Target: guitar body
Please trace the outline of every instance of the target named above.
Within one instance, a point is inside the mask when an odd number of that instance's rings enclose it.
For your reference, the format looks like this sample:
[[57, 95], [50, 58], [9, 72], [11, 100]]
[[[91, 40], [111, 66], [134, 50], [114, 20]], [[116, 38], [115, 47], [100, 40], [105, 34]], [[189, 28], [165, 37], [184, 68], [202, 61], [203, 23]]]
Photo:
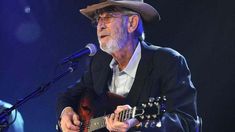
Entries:
[[116, 106], [125, 104], [124, 103], [125, 99], [123, 96], [118, 95], [108, 92], [100, 96], [96, 95], [94, 92], [90, 91], [86, 91], [81, 98], [79, 104], [77, 112], [78, 112], [80, 119], [80, 120], [82, 123], [80, 130], [83, 132], [89, 132], [89, 124], [91, 119], [97, 117], [106, 115], [112, 113], [116, 108]]
[[88, 132], [88, 128], [86, 126], [90, 125], [89, 124], [90, 119], [93, 117], [94, 113], [94, 107], [92, 107], [93, 105], [92, 106], [93, 102], [92, 104], [92, 98], [90, 98], [90, 95], [86, 95], [82, 98], [81, 98], [78, 109], [78, 112], [80, 119], [82, 122], [81, 128], [83, 132]]

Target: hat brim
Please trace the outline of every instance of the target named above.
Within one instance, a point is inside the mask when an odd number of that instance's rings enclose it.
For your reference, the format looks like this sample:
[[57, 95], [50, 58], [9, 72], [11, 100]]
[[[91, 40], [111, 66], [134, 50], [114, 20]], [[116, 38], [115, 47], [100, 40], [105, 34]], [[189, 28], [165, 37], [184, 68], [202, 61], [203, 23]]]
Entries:
[[91, 5], [86, 7], [86, 8], [80, 10], [80, 11], [83, 15], [87, 17], [91, 20], [93, 20], [95, 13], [98, 10], [106, 7], [113, 6], [121, 7], [125, 8], [130, 9], [140, 14], [143, 20], [143, 21], [148, 22], [152, 21], [153, 19], [158, 18], [155, 20], [160, 20], [160, 16], [157, 10], [150, 5], [146, 3], [142, 2], [134, 1], [105, 1], [100, 3]]

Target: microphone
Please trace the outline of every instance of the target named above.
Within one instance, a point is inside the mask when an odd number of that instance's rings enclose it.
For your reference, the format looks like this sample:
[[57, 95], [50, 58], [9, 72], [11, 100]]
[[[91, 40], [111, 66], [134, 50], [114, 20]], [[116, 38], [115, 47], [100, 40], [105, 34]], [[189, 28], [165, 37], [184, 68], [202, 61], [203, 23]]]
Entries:
[[90, 43], [86, 45], [85, 48], [82, 49], [77, 52], [74, 53], [68, 57], [64, 58], [62, 62], [60, 63], [63, 64], [64, 64], [68, 62], [72, 62], [76, 61], [75, 62], [79, 60], [79, 58], [80, 58], [85, 55], [94, 56], [96, 54], [97, 50], [96, 46], [95, 45], [95, 44]]

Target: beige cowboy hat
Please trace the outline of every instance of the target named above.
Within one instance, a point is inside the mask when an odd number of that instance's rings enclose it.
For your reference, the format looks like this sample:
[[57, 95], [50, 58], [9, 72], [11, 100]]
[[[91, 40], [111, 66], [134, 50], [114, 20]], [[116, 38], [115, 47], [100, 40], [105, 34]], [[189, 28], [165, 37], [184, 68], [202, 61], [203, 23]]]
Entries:
[[114, 6], [126, 8], [134, 11], [140, 14], [144, 22], [149, 22], [154, 19], [157, 18], [157, 20], [160, 20], [160, 16], [157, 10], [150, 5], [146, 3], [145, 4], [143, 0], [102, 0], [102, 2], [96, 4], [90, 5], [85, 8], [80, 10], [81, 13], [90, 19], [93, 20], [94, 14], [95, 16], [95, 12], [100, 9], [111, 6]]

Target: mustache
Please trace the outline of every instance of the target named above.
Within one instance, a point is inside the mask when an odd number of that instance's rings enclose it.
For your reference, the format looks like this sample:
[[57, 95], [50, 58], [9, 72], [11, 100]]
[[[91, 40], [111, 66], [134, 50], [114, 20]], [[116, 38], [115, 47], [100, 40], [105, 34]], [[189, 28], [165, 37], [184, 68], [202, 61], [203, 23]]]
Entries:
[[105, 31], [102, 31], [98, 33], [98, 37], [107, 36], [111, 34]]

